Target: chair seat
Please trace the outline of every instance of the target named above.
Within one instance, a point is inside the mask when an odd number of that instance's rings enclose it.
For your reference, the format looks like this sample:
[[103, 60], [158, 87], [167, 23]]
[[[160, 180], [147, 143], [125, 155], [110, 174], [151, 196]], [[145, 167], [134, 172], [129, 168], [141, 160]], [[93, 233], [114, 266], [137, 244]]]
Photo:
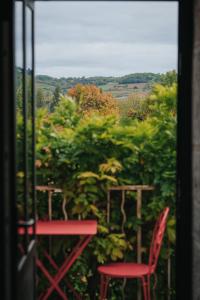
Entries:
[[111, 263], [113, 264], [105, 265], [98, 267], [98, 271], [103, 274], [112, 277], [116, 277], [121, 278], [125, 277], [128, 278], [141, 277], [148, 274], [149, 272], [149, 266], [145, 264], [129, 263]]

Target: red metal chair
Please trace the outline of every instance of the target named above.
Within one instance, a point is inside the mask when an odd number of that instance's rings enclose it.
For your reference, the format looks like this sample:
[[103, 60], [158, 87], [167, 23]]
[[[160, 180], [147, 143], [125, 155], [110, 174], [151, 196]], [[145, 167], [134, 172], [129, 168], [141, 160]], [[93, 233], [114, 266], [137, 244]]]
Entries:
[[150, 285], [150, 279], [151, 275], [155, 274], [155, 272], [159, 255], [166, 226], [166, 223], [169, 212], [169, 208], [168, 207], [163, 210], [158, 219], [155, 226], [153, 233], [150, 249], [149, 260], [148, 264], [128, 263], [114, 263], [98, 267], [98, 271], [99, 271], [101, 275], [100, 294], [100, 300], [105, 300], [106, 298], [108, 285], [110, 278], [135, 278], [140, 279], [143, 287], [144, 300], [151, 300]]

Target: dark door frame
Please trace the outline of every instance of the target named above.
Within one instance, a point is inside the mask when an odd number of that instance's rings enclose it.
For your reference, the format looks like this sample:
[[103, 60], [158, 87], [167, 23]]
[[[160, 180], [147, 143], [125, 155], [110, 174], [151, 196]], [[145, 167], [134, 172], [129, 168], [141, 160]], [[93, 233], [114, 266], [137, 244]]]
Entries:
[[[21, 23], [18, 24], [22, 36], [20, 40], [15, 37], [16, 44], [15, 49], [19, 47], [21, 53], [22, 63], [21, 77], [22, 97], [21, 109], [20, 110], [18, 100], [16, 95], [16, 113], [20, 114], [23, 120], [22, 137], [23, 145], [20, 146], [18, 141], [16, 141], [16, 162], [17, 172], [21, 171], [24, 173], [23, 182], [17, 180], [17, 190], [21, 190], [17, 196], [20, 200], [18, 200], [23, 211], [23, 216], [19, 217], [18, 226], [20, 229], [24, 229], [24, 235], [18, 235], [18, 244], [20, 244], [20, 251], [18, 248], [17, 292], [15, 298], [19, 300], [36, 299], [36, 263], [35, 259], [36, 253], [36, 247], [35, 224], [36, 217], [35, 166], [35, 79], [35, 75], [34, 26], [34, 4], [33, 0], [25, 0], [21, 1], [15, 0], [15, 24], [22, 18]], [[33, 235], [28, 235], [28, 227], [33, 229]], [[28, 121], [31, 125], [28, 130]], [[16, 58], [15, 66], [17, 66], [17, 56]], [[19, 153], [22, 153], [20, 157], [19, 159]], [[18, 31], [15, 29], [16, 35]]]
[[192, 75], [193, 53], [194, 16], [194, 0], [180, 0], [179, 9], [179, 40], [178, 44], [179, 48], [178, 77], [178, 116], [177, 139], [177, 195], [176, 199], [177, 211], [177, 229], [176, 258], [176, 283], [177, 299], [193, 299], [192, 282], [192, 230], [192, 149], [192, 86], [193, 80]]
[[[1, 99], [0, 122], [1, 141], [0, 154], [0, 172], [1, 176], [0, 183], [0, 245], [0, 256], [1, 274], [2, 278], [0, 285], [1, 297], [6, 300], [17, 299], [36, 299], [34, 286], [36, 281], [34, 277], [35, 271], [35, 202], [33, 199], [32, 215], [32, 219], [29, 219], [28, 210], [28, 188], [27, 147], [27, 125], [24, 126], [24, 135], [25, 139], [23, 156], [24, 156], [25, 165], [24, 169], [25, 173], [24, 187], [25, 195], [24, 199], [25, 209], [25, 216], [23, 222], [18, 223], [17, 216], [17, 195], [16, 190], [17, 186], [16, 179], [17, 164], [16, 157], [16, 111], [15, 78], [16, 74], [15, 65], [15, 5], [17, 0], [3, 0], [0, 4], [0, 44], [2, 47], [0, 49], [0, 95]], [[28, 100], [27, 98], [26, 59], [27, 36], [26, 27], [26, 13], [28, 6], [31, 10], [31, 15], [33, 15], [33, 8], [31, 0], [23, 0], [23, 54], [23, 116], [26, 124]], [[18, 240], [17, 231], [19, 226], [25, 228], [25, 234], [23, 240], [25, 248], [23, 246], [24, 253], [19, 261], [19, 252], [17, 246]], [[33, 124], [32, 142], [30, 146], [33, 154], [32, 163], [30, 167], [32, 174], [32, 192], [31, 196], [34, 200], [35, 195], [34, 180], [34, 171], [35, 167], [34, 158], [34, 126]], [[31, 84], [32, 96], [29, 100], [34, 108], [34, 78]], [[34, 233], [29, 240], [27, 230], [29, 226], [33, 227]], [[32, 47], [32, 59], [31, 63], [32, 69], [32, 74], [34, 74], [34, 56]], [[32, 109], [30, 118], [35, 120], [34, 113], [34, 109]], [[32, 30], [30, 39], [34, 44], [34, 34]], [[31, 30], [34, 25], [34, 17], [31, 20]], [[30, 290], [32, 298], [27, 295]], [[23, 289], [22, 282], [24, 283]]]
[[0, 118], [0, 137], [1, 141], [0, 152], [0, 172], [1, 176], [0, 183], [0, 240], [1, 245], [0, 249], [1, 253], [0, 257], [1, 261], [1, 273], [2, 279], [0, 283], [0, 289], [3, 299], [7, 300], [15, 299], [16, 287], [17, 244], [16, 225], [17, 224], [15, 203], [16, 197], [15, 186], [16, 188], [16, 180], [15, 176], [16, 172], [15, 151], [15, 101], [14, 88], [15, 84], [14, 77], [14, 57], [13, 53], [14, 49], [14, 1], [10, 0], [3, 0], [0, 5], [0, 86], [0, 97], [1, 101]]
[[[0, 99], [1, 103], [0, 116], [0, 136], [1, 140], [0, 155], [0, 171], [1, 175], [0, 186], [0, 217], [1, 259], [1, 274], [4, 281], [0, 281], [0, 292], [6, 295], [3, 299], [8, 300], [15, 299], [17, 286], [16, 285], [16, 234], [17, 230], [16, 223], [15, 161], [15, 101], [14, 88], [15, 84], [14, 73], [14, 0], [1, 0], [0, 5], [0, 43], [1, 47], [0, 54]], [[192, 66], [193, 44], [193, 14], [194, 0], [179, 0], [179, 39], [178, 43], [179, 47], [178, 78], [179, 87], [178, 96], [178, 117], [177, 140], [177, 235], [176, 260], [176, 291], [178, 300], [187, 299], [192, 299], [192, 211], [192, 107]]]

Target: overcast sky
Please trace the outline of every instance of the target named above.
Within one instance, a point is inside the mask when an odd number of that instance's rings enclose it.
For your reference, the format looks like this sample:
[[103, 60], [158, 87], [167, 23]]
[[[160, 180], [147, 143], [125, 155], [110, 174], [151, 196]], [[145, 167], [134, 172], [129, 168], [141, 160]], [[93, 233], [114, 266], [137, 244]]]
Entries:
[[178, 3], [171, 2], [82, 2], [36, 2], [36, 74], [45, 74], [57, 77], [102, 76], [118, 76], [138, 72], [165, 72], [169, 70], [177, 68], [177, 31]]

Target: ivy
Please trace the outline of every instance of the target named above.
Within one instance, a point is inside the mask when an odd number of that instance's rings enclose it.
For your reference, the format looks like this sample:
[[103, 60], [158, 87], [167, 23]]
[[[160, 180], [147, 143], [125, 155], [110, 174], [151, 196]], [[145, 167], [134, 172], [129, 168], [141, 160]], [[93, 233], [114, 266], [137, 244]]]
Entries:
[[[157, 273], [160, 277], [158, 288], [163, 291], [166, 279], [166, 260], [170, 254], [174, 264], [175, 226], [175, 197], [176, 162], [176, 83], [170, 86], [158, 85], [154, 86], [151, 95], [145, 99], [143, 105], [146, 113], [139, 112], [145, 117], [141, 118], [130, 113], [128, 123], [121, 120], [118, 112], [109, 114], [107, 110], [106, 114], [103, 108], [97, 113], [96, 109], [92, 114], [92, 94], [100, 94], [103, 102], [104, 97], [99, 90], [94, 87], [90, 87], [79, 92], [84, 92], [88, 89], [90, 93], [85, 102], [75, 89], [71, 89], [71, 94], [76, 93], [76, 102], [66, 97], [62, 97], [52, 114], [43, 109], [38, 109], [36, 126], [37, 132], [36, 150], [37, 156], [36, 164], [37, 174], [37, 185], [53, 184], [63, 188], [67, 201], [67, 211], [70, 219], [98, 219], [98, 234], [93, 239], [86, 250], [72, 268], [69, 275], [73, 281], [75, 288], [84, 295], [84, 299], [92, 299], [91, 289], [98, 295], [99, 285], [99, 280], [96, 269], [99, 264], [115, 261], [131, 261], [136, 259], [136, 231], [140, 223], [135, 216], [135, 195], [127, 192], [127, 204], [126, 208], [127, 216], [125, 227], [126, 234], [121, 233], [120, 195], [116, 193], [113, 197], [111, 221], [108, 225], [106, 219], [106, 207], [107, 191], [110, 186], [125, 184], [147, 184], [155, 186], [155, 191], [144, 195], [142, 217], [144, 248], [144, 260], [148, 261], [148, 249], [154, 223], [160, 211], [166, 206], [170, 206], [170, 216], [167, 228], [166, 240], [163, 247]], [[47, 213], [44, 199], [38, 195], [38, 213], [40, 218], [44, 218]], [[63, 218], [59, 197], [54, 197], [54, 217]], [[121, 282], [112, 285], [112, 299], [120, 300], [118, 292]], [[18, 142], [22, 141], [22, 121], [19, 114], [18, 119]], [[86, 101], [90, 108], [90, 115], [81, 113], [86, 106]], [[128, 284], [127, 292], [132, 300], [133, 295], [132, 288]], [[63, 247], [70, 248], [71, 242], [64, 241]], [[109, 108], [109, 96], [108, 94], [105, 99], [107, 109]], [[23, 179], [23, 172], [18, 168], [18, 177]], [[77, 269], [81, 276], [75, 276]], [[111, 99], [112, 109], [115, 101]], [[95, 103], [99, 100], [95, 97]], [[62, 259], [62, 252], [59, 258]]]

